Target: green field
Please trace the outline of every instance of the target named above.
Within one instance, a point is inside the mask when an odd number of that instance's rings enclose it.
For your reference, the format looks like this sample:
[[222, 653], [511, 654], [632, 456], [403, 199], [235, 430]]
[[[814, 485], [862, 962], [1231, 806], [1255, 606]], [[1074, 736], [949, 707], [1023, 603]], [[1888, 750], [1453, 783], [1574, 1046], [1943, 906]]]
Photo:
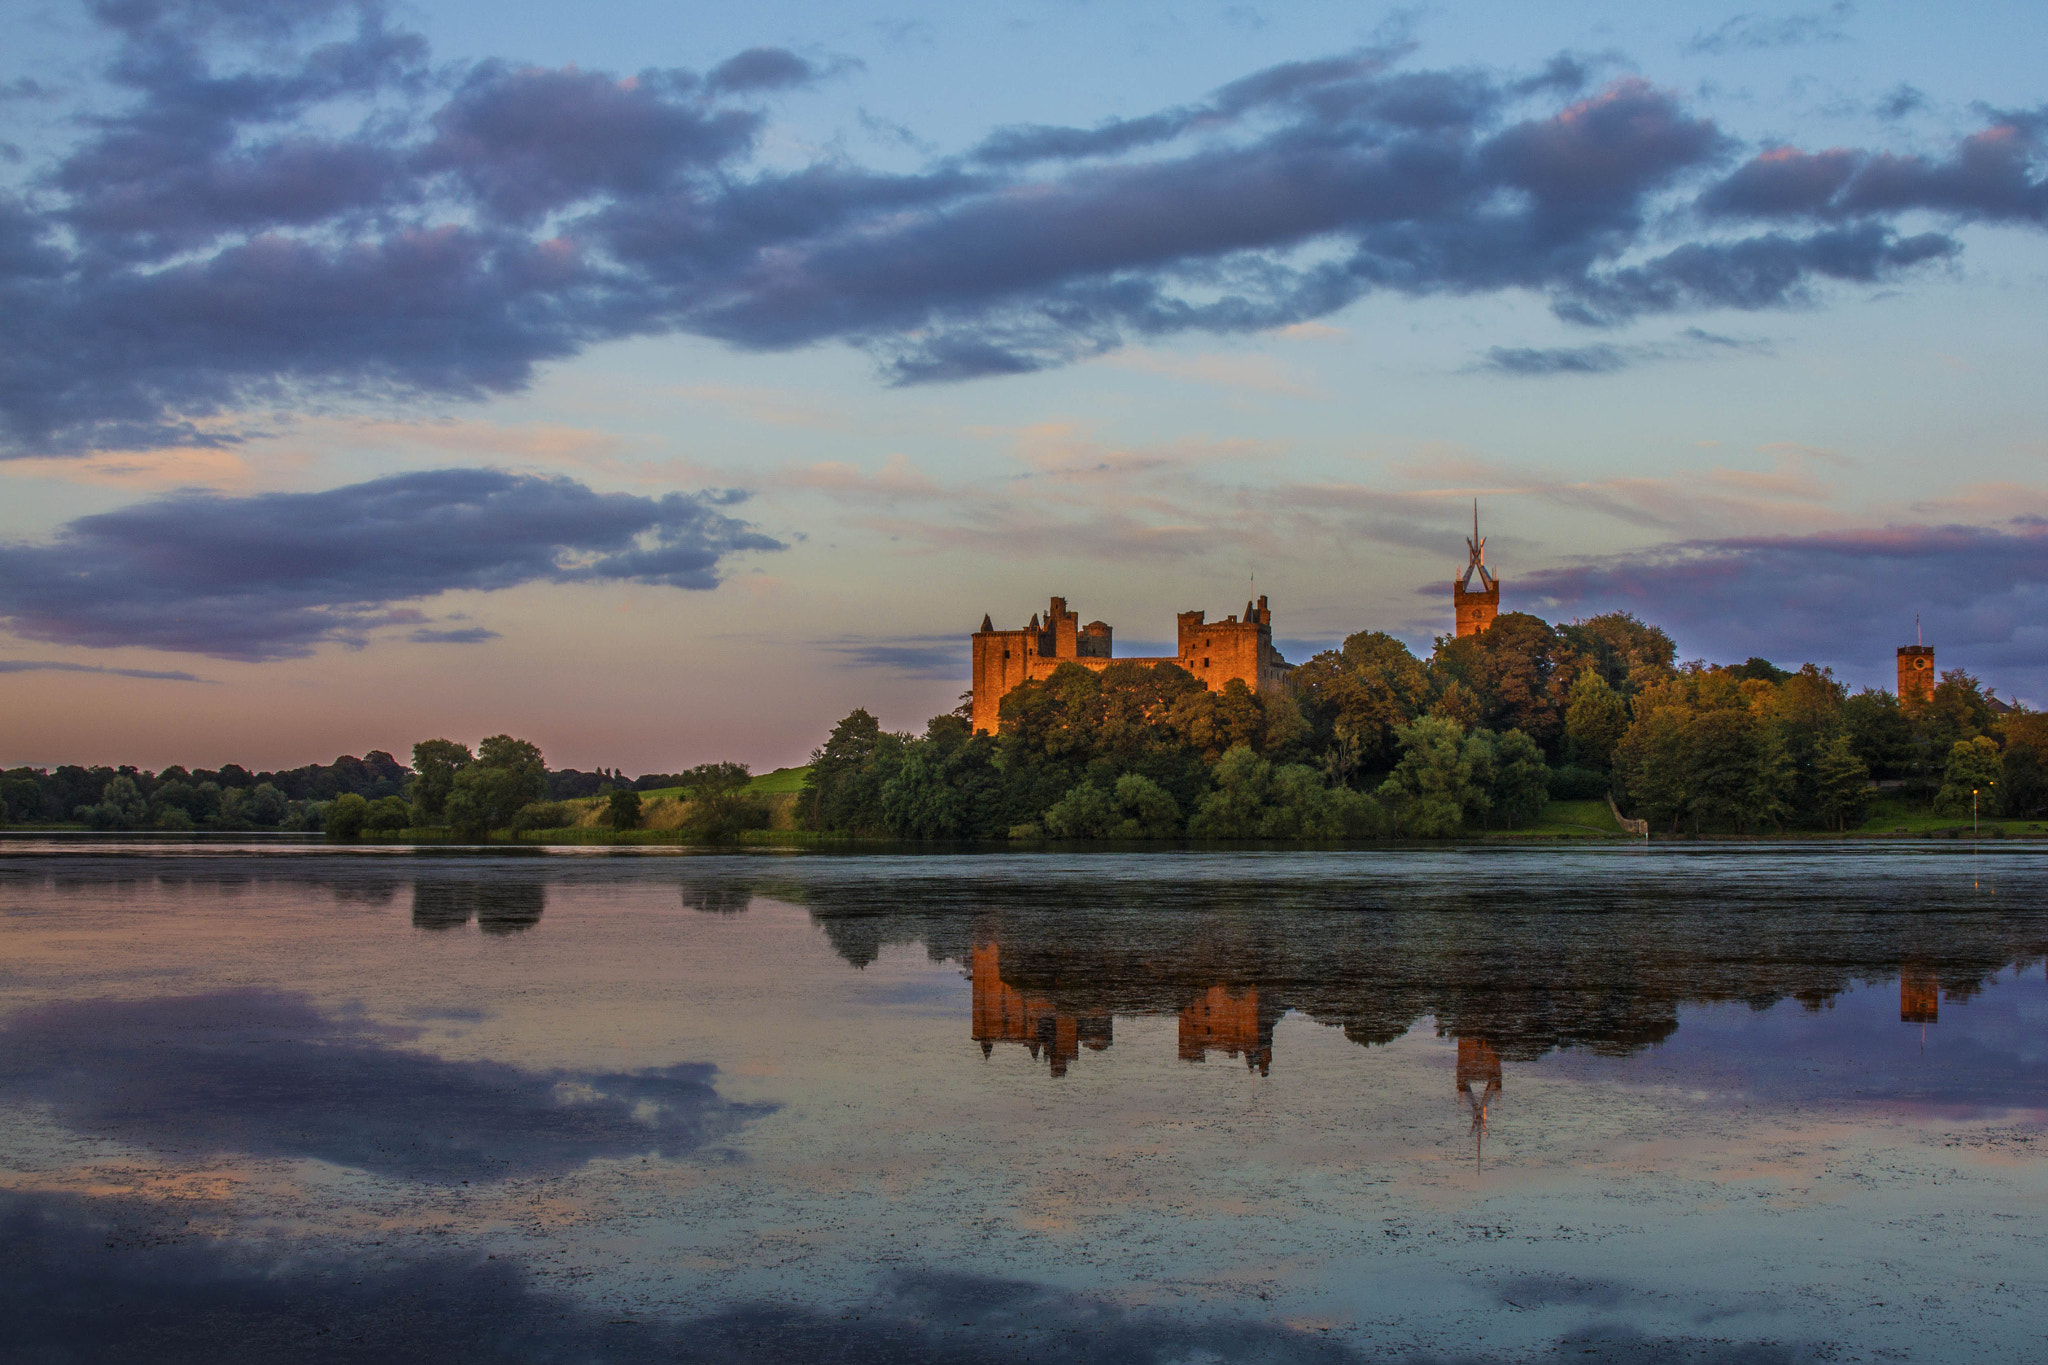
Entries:
[[[802, 788], [804, 779], [810, 770], [807, 766], [783, 768], [767, 773], [753, 776], [746, 789], [750, 793], [761, 795], [779, 795], [797, 792]], [[659, 798], [682, 798], [686, 790], [680, 786], [647, 790], [640, 793], [644, 801], [650, 801]], [[585, 801], [595, 801], [599, 798], [581, 798]]]

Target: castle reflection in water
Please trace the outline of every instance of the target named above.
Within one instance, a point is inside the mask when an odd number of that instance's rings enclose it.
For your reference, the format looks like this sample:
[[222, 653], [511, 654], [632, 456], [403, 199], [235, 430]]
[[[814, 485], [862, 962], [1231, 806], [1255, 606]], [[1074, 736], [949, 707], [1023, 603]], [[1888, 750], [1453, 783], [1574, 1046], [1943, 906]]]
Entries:
[[[1049, 998], [1003, 981], [998, 944], [988, 941], [972, 948], [970, 971], [973, 989], [972, 1037], [989, 1056], [997, 1043], [1022, 1044], [1034, 1059], [1046, 1061], [1053, 1076], [1062, 1076], [1083, 1047], [1101, 1052], [1113, 1042], [1113, 1018], [1108, 1012], [1082, 1012], [1062, 1007]], [[1237, 1059], [1266, 1076], [1271, 1069], [1273, 1027], [1281, 1011], [1261, 1012], [1259, 991], [1254, 985], [1237, 991], [1216, 983], [1179, 1010], [1179, 1057], [1185, 1061], [1203, 1062], [1211, 1051]]]
[[[1056, 998], [1053, 992], [1004, 979], [1001, 944], [991, 939], [975, 942], [968, 955], [972, 992], [971, 1036], [988, 1058], [998, 1044], [1022, 1046], [1056, 1078], [1064, 1076], [1083, 1050], [1104, 1051], [1114, 1042], [1114, 1010], [1132, 1016], [1158, 1012], [1156, 1002], [1095, 1000], [1080, 1004]], [[1256, 984], [1215, 982], [1205, 985], [1184, 982], [1180, 992], [1187, 997], [1178, 1010], [1178, 1057], [1185, 1062], [1204, 1062], [1213, 1054], [1240, 1061], [1263, 1077], [1272, 1072], [1274, 1027], [1288, 1009]], [[1502, 1055], [1493, 1038], [1446, 1031], [1456, 1038], [1455, 1089], [1461, 1103], [1472, 1112], [1474, 1131], [1483, 1130], [1489, 1107], [1504, 1089]], [[1939, 1022], [1940, 978], [1925, 965], [1902, 965], [1899, 977], [1900, 1021], [1925, 1027]]]

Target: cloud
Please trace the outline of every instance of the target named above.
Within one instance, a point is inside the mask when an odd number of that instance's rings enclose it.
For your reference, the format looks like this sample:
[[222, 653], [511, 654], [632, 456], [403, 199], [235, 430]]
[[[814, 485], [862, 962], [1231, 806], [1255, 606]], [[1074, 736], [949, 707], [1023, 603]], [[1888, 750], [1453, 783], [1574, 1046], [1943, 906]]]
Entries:
[[500, 633], [486, 628], [472, 627], [448, 629], [419, 629], [411, 632], [405, 637], [410, 641], [421, 643], [473, 644], [501, 638]]
[[913, 677], [965, 679], [972, 669], [965, 638], [972, 632], [971, 625], [952, 635], [893, 636], [885, 640], [846, 636], [816, 642], [820, 647], [846, 658], [858, 667], [882, 669]]
[[[238, 497], [202, 492], [177, 493], [69, 522], [48, 544], [0, 544], [0, 617], [17, 636], [88, 647], [139, 646], [245, 660], [303, 657], [328, 640], [360, 647], [371, 631], [394, 625], [437, 631], [413, 603], [456, 590], [494, 591], [538, 581], [563, 583], [626, 580], [701, 591], [718, 585], [722, 561], [736, 553], [783, 547], [722, 510], [745, 495], [669, 493], [659, 498], [596, 492], [575, 480], [516, 475], [484, 468], [414, 472], [314, 493], [269, 493]], [[482, 639], [469, 630], [427, 638]]]
[[1698, 204], [1706, 214], [1725, 218], [1846, 220], [1924, 210], [1968, 221], [2042, 223], [2048, 220], [2048, 179], [2037, 172], [2044, 152], [2042, 111], [2000, 114], [1990, 127], [1964, 138], [1948, 158], [1839, 149], [1810, 153], [1784, 146], [1768, 148], [1704, 191]]
[[[1535, 293], [1572, 323], [1611, 327], [1651, 313], [1807, 303], [1821, 284], [1885, 282], [1961, 249], [1944, 233], [1900, 234], [1896, 215], [1935, 205], [1958, 217], [2040, 220], [2038, 188], [2024, 170], [2042, 123], [2004, 114], [1947, 160], [1850, 151], [1854, 174], [1828, 190], [1824, 164], [1789, 189], [1761, 172], [1720, 177], [1733, 141], [1675, 94], [1629, 78], [1588, 93], [1589, 63], [1563, 56], [1533, 75], [1399, 69], [1404, 45], [1285, 63], [1228, 83], [1204, 99], [1090, 129], [1008, 128], [909, 174], [872, 171], [839, 156], [793, 170], [760, 164], [761, 95], [821, 77], [816, 65], [780, 49], [748, 50], [703, 74], [663, 68], [627, 76], [486, 62], [442, 68], [373, 1], [261, 7], [133, 2], [94, 8], [113, 48], [104, 74], [127, 103], [79, 117], [80, 140], [30, 175], [34, 193], [0, 199], [0, 452], [48, 456], [172, 445], [230, 447], [245, 433], [223, 415], [407, 396], [458, 401], [521, 389], [540, 366], [609, 339], [684, 331], [755, 351], [838, 342], [866, 349], [890, 384], [938, 383], [1023, 374], [1184, 332], [1229, 336], [1312, 323], [1367, 295]], [[1744, 236], [1741, 218], [1809, 218]], [[1751, 42], [1745, 19], [1711, 43]], [[1670, 211], [1704, 194], [1700, 216]]]
[[1526, 574], [1513, 583], [1514, 591], [1567, 614], [1627, 609], [1667, 627], [1689, 652], [1725, 659], [1759, 655], [1789, 662], [1811, 661], [1854, 667], [1860, 675], [1883, 676], [1898, 644], [1910, 642], [1916, 613], [1945, 665], [1965, 664], [2007, 695], [2022, 691], [2038, 699], [2048, 676], [2048, 522], [2020, 517], [2003, 527], [1905, 525], [1794, 536], [1698, 540]]
[[5, 659], [0, 661], [0, 674], [46, 671], [102, 674], [136, 679], [190, 682], [209, 682], [213, 680], [200, 678], [188, 672], [133, 669], [55, 661]]
[[66, 1127], [150, 1148], [324, 1161], [399, 1178], [440, 1182], [560, 1174], [596, 1159], [646, 1154], [680, 1157], [725, 1138], [773, 1106], [724, 1101], [711, 1083], [716, 1067], [693, 1063], [626, 1073], [540, 1072], [489, 1061], [450, 1061], [401, 1045], [405, 1034], [325, 1014], [297, 995], [250, 990], [183, 997], [69, 1002], [18, 1012], [1, 1031], [0, 1092], [41, 1105]]
[[1492, 347], [1470, 369], [1527, 377], [1614, 373], [1643, 362], [1692, 357], [1715, 352], [1769, 352], [1765, 343], [1717, 334], [1695, 327], [1684, 329], [1673, 341], [1664, 343], [1599, 344], [1551, 348]]
[[[20, 1353], [31, 1359], [143, 1359], [163, 1356], [166, 1342], [186, 1348], [193, 1359], [342, 1358], [434, 1365], [451, 1360], [509, 1365], [545, 1360], [668, 1361], [686, 1364], [916, 1361], [923, 1365], [1000, 1365], [1050, 1359], [1069, 1365], [1156, 1365], [1189, 1360], [1261, 1361], [1276, 1365], [1357, 1365], [1384, 1352], [1358, 1349], [1324, 1331], [1230, 1313], [1195, 1315], [1136, 1308], [1030, 1281], [931, 1269], [891, 1269], [857, 1299], [826, 1304], [715, 1302], [686, 1317], [622, 1315], [617, 1305], [551, 1293], [522, 1257], [459, 1252], [366, 1257], [228, 1236], [197, 1235], [192, 1223], [211, 1211], [183, 1202], [10, 1193], [0, 1197], [0, 1241], [17, 1254], [0, 1287], [0, 1312]], [[1534, 1348], [1542, 1358], [1575, 1359], [1588, 1354], [1619, 1365], [1693, 1359], [1708, 1365], [1789, 1365], [1809, 1353], [1758, 1341], [1646, 1336], [1621, 1324], [1576, 1328]], [[1617, 1283], [1603, 1287], [1610, 1302], [1641, 1292]], [[1443, 1365], [1445, 1357], [1410, 1353], [1414, 1365]]]
[[1630, 361], [1622, 349], [1614, 345], [1600, 344], [1591, 346], [1558, 348], [1519, 348], [1497, 347], [1488, 349], [1482, 367], [1504, 373], [1528, 376], [1610, 373], [1625, 368]]
[[1840, 0], [1824, 11], [1801, 13], [1778, 17], [1745, 13], [1734, 16], [1713, 29], [1699, 31], [1685, 46], [1684, 51], [1697, 54], [1725, 55], [1730, 52], [1767, 50], [1818, 43], [1838, 43], [1846, 40], [1843, 24], [1854, 12], [1854, 7], [1845, 0]]

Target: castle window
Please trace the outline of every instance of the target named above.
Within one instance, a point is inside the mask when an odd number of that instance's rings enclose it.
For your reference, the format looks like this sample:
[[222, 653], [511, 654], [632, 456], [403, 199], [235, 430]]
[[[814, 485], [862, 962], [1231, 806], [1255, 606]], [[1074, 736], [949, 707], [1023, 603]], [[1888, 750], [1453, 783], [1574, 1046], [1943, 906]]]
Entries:
[[1210, 658], [1203, 658], [1202, 665], [1205, 669], [1210, 667]]

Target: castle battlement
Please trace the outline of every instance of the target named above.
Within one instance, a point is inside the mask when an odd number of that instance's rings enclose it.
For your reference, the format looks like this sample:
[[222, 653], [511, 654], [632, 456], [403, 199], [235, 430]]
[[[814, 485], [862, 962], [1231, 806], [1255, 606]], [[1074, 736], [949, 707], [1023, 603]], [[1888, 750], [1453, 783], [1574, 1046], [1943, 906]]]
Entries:
[[1021, 630], [997, 630], [988, 615], [972, 637], [973, 729], [997, 733], [1001, 699], [1026, 681], [1046, 679], [1064, 662], [1100, 671], [1116, 661], [1143, 665], [1176, 664], [1212, 690], [1219, 690], [1235, 677], [1255, 692], [1279, 688], [1291, 667], [1273, 646], [1269, 600], [1262, 596], [1246, 604], [1244, 613], [1211, 622], [1201, 609], [1176, 614], [1177, 653], [1173, 656], [1118, 659], [1112, 657], [1112, 628], [1101, 620], [1082, 625], [1063, 597], [1052, 597], [1042, 620], [1036, 613]]

